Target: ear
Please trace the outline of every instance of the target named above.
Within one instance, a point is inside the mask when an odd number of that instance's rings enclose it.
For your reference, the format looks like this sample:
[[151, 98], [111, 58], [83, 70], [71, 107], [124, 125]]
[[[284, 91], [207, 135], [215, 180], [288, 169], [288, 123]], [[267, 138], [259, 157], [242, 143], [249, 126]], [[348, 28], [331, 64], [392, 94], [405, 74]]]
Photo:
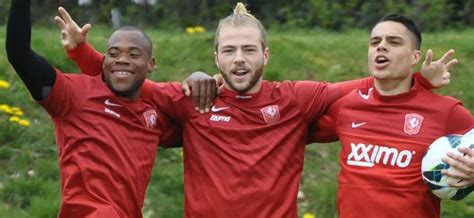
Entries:
[[421, 60], [421, 51], [419, 50], [415, 50], [413, 54], [413, 59], [411, 65], [414, 66]]
[[150, 73], [155, 70], [156, 59], [153, 57], [151, 57], [148, 64], [148, 69], [149, 73]]
[[266, 46], [263, 52], [264, 58], [263, 56], [264, 60], [264, 66], [266, 66], [269, 60], [270, 54], [270, 49], [267, 47]]

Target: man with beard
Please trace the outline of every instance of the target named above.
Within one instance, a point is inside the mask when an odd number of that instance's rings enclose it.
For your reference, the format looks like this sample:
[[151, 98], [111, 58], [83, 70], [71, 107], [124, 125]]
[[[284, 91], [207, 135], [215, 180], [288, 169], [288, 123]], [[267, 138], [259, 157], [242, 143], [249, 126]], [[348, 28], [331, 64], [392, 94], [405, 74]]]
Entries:
[[[374, 81], [366, 87], [353, 91], [339, 99], [330, 106], [326, 117], [320, 120], [313, 132], [313, 141], [334, 141], [339, 138], [341, 142], [340, 161], [340, 171], [338, 181], [338, 213], [341, 218], [374, 217], [440, 217], [440, 199], [434, 196], [423, 182], [421, 171], [422, 158], [430, 144], [439, 137], [450, 134], [463, 134], [474, 128], [474, 120], [469, 111], [464, 108], [459, 100], [438, 95], [421, 87], [418, 81], [413, 79], [413, 68], [420, 59], [421, 34], [413, 20], [400, 15], [390, 15], [381, 19], [372, 29], [368, 49], [368, 65]], [[474, 184], [474, 151], [468, 148], [461, 149], [467, 156], [454, 155], [444, 160], [456, 170], [446, 172], [447, 175], [458, 178], [460, 182], [452, 185], [456, 187], [466, 187]]]
[[9, 61], [25, 84], [33, 98], [49, 113], [55, 125], [59, 167], [61, 176], [61, 204], [58, 217], [142, 217], [142, 210], [146, 189], [149, 182], [158, 143], [174, 144], [179, 137], [176, 127], [164, 113], [159, 110], [153, 97], [154, 89], [149, 83], [144, 83], [146, 77], [154, 68], [155, 60], [152, 54], [152, 42], [145, 33], [134, 27], [123, 27], [113, 33], [109, 38], [103, 66], [100, 70], [103, 74], [94, 77], [83, 75], [64, 74], [31, 49], [30, 0], [12, 0], [7, 29], [6, 48]]
[[[332, 84], [308, 81], [292, 82], [273, 82], [262, 80], [263, 70], [269, 59], [269, 49], [267, 45], [265, 29], [258, 19], [249, 14], [242, 3], [237, 3], [233, 14], [221, 20], [216, 31], [215, 44], [215, 62], [224, 80], [224, 92], [215, 99], [210, 113], [203, 115], [194, 113], [192, 102], [181, 93], [179, 85], [173, 85], [174, 89], [160, 89], [159, 102], [166, 102], [162, 108], [183, 126], [185, 206], [185, 217], [297, 217], [297, 194], [303, 163], [307, 132], [312, 120], [318, 119], [332, 101], [356, 87], [362, 87], [374, 80], [371, 78], [339, 84]], [[94, 54], [92, 49], [86, 45], [78, 43], [78, 50], [70, 51], [80, 66], [83, 58], [96, 57], [93, 61], [97, 67], [101, 62], [100, 55]]]

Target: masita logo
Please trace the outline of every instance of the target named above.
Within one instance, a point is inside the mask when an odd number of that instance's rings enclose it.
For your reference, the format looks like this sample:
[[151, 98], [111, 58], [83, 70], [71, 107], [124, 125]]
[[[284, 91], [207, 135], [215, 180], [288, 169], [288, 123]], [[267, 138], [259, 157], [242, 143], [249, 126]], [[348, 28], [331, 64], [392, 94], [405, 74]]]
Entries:
[[231, 118], [230, 116], [224, 116], [214, 115], [215, 114], [211, 115], [211, 116], [209, 120], [212, 121], [221, 122], [219, 121], [226, 122], [230, 122]]
[[351, 152], [347, 158], [347, 164], [350, 165], [365, 167], [372, 167], [376, 164], [381, 164], [386, 165], [397, 166], [403, 168], [407, 167], [410, 163], [414, 154], [417, 152], [413, 151], [405, 150], [400, 151], [395, 148], [392, 148], [384, 146], [359, 143], [357, 144], [351, 142]]

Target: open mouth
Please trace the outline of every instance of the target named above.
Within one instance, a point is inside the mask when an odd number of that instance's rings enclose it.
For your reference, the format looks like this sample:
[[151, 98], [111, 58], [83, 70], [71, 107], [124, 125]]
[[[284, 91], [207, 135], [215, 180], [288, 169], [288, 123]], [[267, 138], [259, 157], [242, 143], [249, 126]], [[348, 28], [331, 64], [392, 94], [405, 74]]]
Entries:
[[125, 78], [133, 75], [133, 72], [132, 71], [120, 70], [114, 70], [112, 71], [111, 71], [114, 76], [121, 78]]
[[244, 76], [250, 72], [248, 69], [245, 69], [241, 68], [243, 69], [238, 69], [232, 70], [232, 72], [231, 73], [239, 77], [240, 77]]
[[387, 57], [382, 55], [378, 55], [378, 57], [377, 55], [374, 61], [375, 63], [375, 67], [378, 69], [383, 69], [387, 67], [389, 65], [390, 61]]

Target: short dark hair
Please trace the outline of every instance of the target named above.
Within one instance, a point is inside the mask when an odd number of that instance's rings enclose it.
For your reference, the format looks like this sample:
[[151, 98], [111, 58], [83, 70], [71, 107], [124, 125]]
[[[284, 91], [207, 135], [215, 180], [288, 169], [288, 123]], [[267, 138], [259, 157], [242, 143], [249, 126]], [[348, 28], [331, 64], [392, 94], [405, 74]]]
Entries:
[[144, 31], [137, 27], [133, 26], [121, 26], [123, 27], [119, 27], [116, 31], [134, 31], [138, 32], [142, 34], [146, 42], [146, 43], [149, 47], [149, 55], [153, 54], [152, 53], [153, 47], [152, 41], [148, 34], [147, 35]]
[[405, 26], [415, 37], [415, 45], [418, 50], [419, 50], [421, 46], [422, 40], [421, 34], [417, 24], [410, 18], [407, 17], [402, 15], [396, 14], [391, 14], [389, 15], [384, 17], [380, 19], [378, 23], [384, 22], [387, 21], [391, 21], [399, 23]]

